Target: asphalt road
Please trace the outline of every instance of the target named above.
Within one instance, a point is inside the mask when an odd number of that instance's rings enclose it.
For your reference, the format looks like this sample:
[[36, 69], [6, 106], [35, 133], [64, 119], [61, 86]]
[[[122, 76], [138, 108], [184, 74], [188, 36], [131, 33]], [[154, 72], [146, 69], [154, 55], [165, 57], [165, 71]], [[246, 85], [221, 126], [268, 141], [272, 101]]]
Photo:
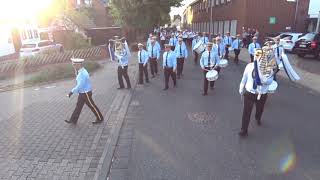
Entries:
[[[304, 86], [297, 86], [284, 78], [279, 78], [280, 86], [276, 93], [269, 96], [262, 119], [263, 127], [258, 127], [252, 117], [248, 138], [238, 138], [238, 133], [240, 129], [243, 103], [237, 89], [246, 63], [236, 65], [231, 61], [228, 67], [222, 70], [222, 75], [216, 83], [216, 88], [205, 97], [201, 95], [203, 83], [202, 74], [199, 65], [194, 65], [193, 61], [189, 58], [185, 64], [184, 75], [182, 79], [178, 81], [178, 88], [171, 88], [167, 91], [162, 91], [164, 84], [163, 74], [151, 80], [150, 84], [142, 86], [137, 86], [127, 115], [127, 119], [122, 130], [118, 146], [114, 158], [114, 165], [110, 172], [109, 179], [150, 180], [281, 180], [313, 180], [320, 179], [320, 168], [319, 111], [320, 94]], [[122, 141], [130, 145], [122, 146]], [[126, 156], [120, 152], [127, 152]]]

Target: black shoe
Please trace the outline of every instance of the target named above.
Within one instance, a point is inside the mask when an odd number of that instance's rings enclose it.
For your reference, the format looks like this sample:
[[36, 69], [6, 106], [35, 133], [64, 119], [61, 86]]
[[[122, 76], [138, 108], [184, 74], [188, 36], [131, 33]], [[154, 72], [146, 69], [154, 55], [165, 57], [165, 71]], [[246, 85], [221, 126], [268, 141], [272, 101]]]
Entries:
[[205, 96], [209, 95], [206, 93], [201, 94], [204, 96]]
[[155, 75], [152, 75], [152, 78], [155, 78]]
[[98, 119], [95, 121], [91, 123], [94, 124], [99, 124], [103, 122], [104, 120], [105, 119], [99, 120]]
[[119, 87], [116, 89], [120, 90], [125, 88], [124, 87]]
[[248, 132], [243, 130], [242, 130], [237, 134], [241, 137], [245, 137], [248, 136]]
[[131, 85], [130, 87], [127, 87], [127, 89], [131, 89]]
[[257, 125], [260, 126], [262, 125], [260, 124], [262, 124], [260, 119], [256, 119]]
[[164, 88], [163, 91], [165, 91], [169, 89], [170, 88]]
[[65, 120], [65, 122], [71, 124], [71, 123], [76, 124], [76, 122], [74, 121], [69, 120]]
[[148, 81], [147, 79], [146, 83], [150, 83], [149, 79]]

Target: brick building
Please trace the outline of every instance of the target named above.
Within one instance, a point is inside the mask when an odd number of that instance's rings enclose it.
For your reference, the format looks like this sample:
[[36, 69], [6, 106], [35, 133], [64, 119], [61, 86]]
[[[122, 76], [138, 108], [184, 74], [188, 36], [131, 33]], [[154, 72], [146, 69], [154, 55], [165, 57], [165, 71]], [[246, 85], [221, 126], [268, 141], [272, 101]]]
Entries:
[[230, 31], [233, 36], [242, 32], [242, 28], [255, 28], [259, 30], [261, 39], [268, 34], [272, 33], [288, 31], [293, 32], [304, 32], [306, 28], [306, 20], [308, 17], [309, 0], [196, 0], [190, 5], [191, 10], [185, 11], [185, 17], [190, 21], [185, 21], [185, 26], [195, 31], [204, 31], [214, 33], [214, 34], [223, 33]]

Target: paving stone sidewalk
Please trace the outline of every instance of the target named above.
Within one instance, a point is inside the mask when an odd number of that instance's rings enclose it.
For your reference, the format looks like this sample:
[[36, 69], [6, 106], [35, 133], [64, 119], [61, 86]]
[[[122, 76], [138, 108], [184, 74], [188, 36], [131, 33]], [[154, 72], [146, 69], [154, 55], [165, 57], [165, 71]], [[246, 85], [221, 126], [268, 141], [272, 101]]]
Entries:
[[[84, 107], [77, 125], [66, 124], [64, 120], [69, 118], [76, 104], [76, 97], [68, 98], [65, 96], [73, 86], [75, 82], [73, 80], [60, 82], [54, 84], [41, 87], [35, 87], [2, 93], [0, 93], [1, 102], [0, 123], [0, 179], [86, 179], [99, 179], [101, 172], [109, 169], [103, 169], [104, 159], [106, 155], [106, 144], [109, 142], [115, 125], [121, 126], [120, 120], [126, 112], [126, 106], [131, 97], [131, 90], [116, 91], [117, 84], [116, 64], [112, 63], [106, 63], [103, 69], [97, 72], [92, 76], [93, 92], [93, 98], [105, 117], [105, 121], [99, 125], [93, 125], [90, 123], [96, 119], [88, 107]], [[137, 65], [134, 63], [128, 67], [132, 84], [136, 84], [136, 77]], [[131, 61], [135, 62], [136, 54], [134, 54]]]

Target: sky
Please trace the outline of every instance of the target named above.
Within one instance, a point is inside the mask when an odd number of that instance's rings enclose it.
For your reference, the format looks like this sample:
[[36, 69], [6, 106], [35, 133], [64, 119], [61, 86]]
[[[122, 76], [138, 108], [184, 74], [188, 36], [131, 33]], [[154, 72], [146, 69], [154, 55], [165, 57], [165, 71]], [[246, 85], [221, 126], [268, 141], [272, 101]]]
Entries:
[[[318, 13], [320, 10], [320, 0], [310, 0], [310, 3], [309, 14], [314, 15], [318, 14]], [[177, 8], [172, 8], [171, 11], [170, 15], [172, 16], [178, 14], [182, 15], [183, 12], [186, 6], [193, 2], [195, 0], [184, 0], [183, 2], [184, 6]]]

